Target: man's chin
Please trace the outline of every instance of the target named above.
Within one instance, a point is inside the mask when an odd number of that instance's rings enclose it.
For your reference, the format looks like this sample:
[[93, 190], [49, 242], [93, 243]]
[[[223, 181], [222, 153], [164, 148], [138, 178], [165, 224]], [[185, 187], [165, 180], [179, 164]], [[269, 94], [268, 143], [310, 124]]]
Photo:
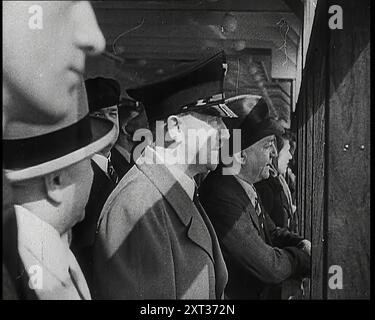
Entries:
[[262, 180], [268, 179], [270, 175], [270, 173], [267, 167], [266, 169], [264, 169], [261, 176], [262, 178]]

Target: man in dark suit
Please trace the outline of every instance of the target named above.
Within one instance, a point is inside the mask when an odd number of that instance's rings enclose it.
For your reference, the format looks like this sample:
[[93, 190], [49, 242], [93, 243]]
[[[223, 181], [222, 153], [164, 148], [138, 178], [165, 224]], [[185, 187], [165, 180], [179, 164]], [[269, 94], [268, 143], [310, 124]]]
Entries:
[[137, 129], [148, 128], [147, 117], [143, 105], [137, 101], [123, 98], [120, 102], [118, 109], [119, 125], [119, 136], [111, 152], [111, 160], [114, 168], [117, 173], [120, 181], [134, 164], [137, 159], [134, 159], [133, 154], [133, 149], [141, 142], [133, 140]]
[[74, 227], [71, 247], [76, 256], [91, 290], [94, 290], [92, 283], [92, 248], [94, 243], [96, 230], [99, 217], [104, 204], [118, 181], [117, 175], [110, 162], [111, 150], [118, 137], [119, 130], [118, 125], [118, 105], [120, 97], [120, 85], [116, 80], [107, 78], [97, 77], [99, 78], [89, 79], [85, 81], [90, 114], [93, 117], [110, 120], [114, 125], [116, 132], [114, 140], [102, 150], [94, 155], [91, 160], [91, 164], [94, 174], [93, 181], [88, 202], [85, 209], [85, 219]]
[[[227, 280], [227, 273], [216, 235], [207, 216], [195, 195], [194, 175], [216, 169], [220, 139], [227, 139], [229, 136], [221, 117], [236, 116], [224, 104], [223, 83], [225, 72], [225, 55], [221, 53], [183, 72], [163, 81], [128, 91], [129, 96], [144, 104], [150, 125], [156, 136], [152, 145], [146, 147], [143, 154], [116, 187], [106, 203], [101, 214], [98, 238], [95, 245], [95, 279], [100, 289], [99, 298], [107, 299], [221, 299]], [[189, 130], [195, 132], [199, 129], [202, 136], [206, 135], [201, 145], [196, 145], [196, 140], [187, 138]], [[217, 152], [211, 158], [211, 152], [206, 152], [209, 145], [209, 151]]]
[[[268, 115], [268, 107], [262, 98], [256, 104], [250, 103], [252, 97], [243, 97], [229, 99], [227, 102], [234, 112], [247, 115], [244, 119], [240, 119], [235, 123], [227, 123], [228, 128], [241, 128], [241, 151], [233, 155], [233, 162], [239, 164], [210, 173], [201, 186], [200, 191], [202, 202], [217, 233], [227, 267], [229, 276], [226, 296], [231, 299], [271, 299], [280, 298], [280, 291], [272, 285], [278, 284], [292, 276], [305, 276], [309, 273], [310, 265], [310, 243], [285, 229], [277, 228], [262, 207], [253, 184], [268, 177], [271, 158], [275, 151], [274, 142], [274, 135], [281, 133], [283, 129], [273, 120]], [[230, 142], [234, 141], [232, 131]]]

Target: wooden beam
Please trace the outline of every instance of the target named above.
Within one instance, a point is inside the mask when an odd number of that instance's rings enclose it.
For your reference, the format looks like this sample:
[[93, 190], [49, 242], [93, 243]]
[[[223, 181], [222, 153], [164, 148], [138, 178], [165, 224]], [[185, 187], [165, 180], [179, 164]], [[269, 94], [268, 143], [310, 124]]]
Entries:
[[303, 1], [301, 0], [283, 0], [285, 3], [292, 11], [301, 22], [303, 21], [304, 9]]
[[[282, 44], [284, 42], [277, 26], [269, 27], [238, 28], [238, 31], [231, 33], [223, 33], [220, 27], [215, 25], [199, 26], [188, 25], [186, 26], [168, 26], [164, 25], [156, 27], [145, 25], [133, 32], [126, 33], [132, 28], [129, 26], [121, 26], [110, 24], [101, 24], [100, 26], [107, 41], [110, 43], [118, 37], [122, 37], [119, 41], [134, 39], [170, 39], [170, 42], [180, 39], [181, 43], [185, 39], [202, 40], [224, 40], [243, 41], [254, 40], [271, 41]], [[298, 48], [298, 45], [292, 32], [288, 32], [287, 37], [287, 45], [294, 48], [295, 52]]]
[[[130, 12], [125, 10], [98, 9], [96, 15], [99, 23], [108, 23], [130, 27], [138, 24], [144, 19], [145, 25], [153, 26], [170, 25], [168, 26], [183, 25], [195, 25], [200, 26], [215, 25], [219, 26], [223, 24], [225, 15], [229, 12], [189, 11], [176, 11], [164, 10], [160, 11], [150, 10], [138, 10]], [[297, 34], [300, 34], [302, 25], [301, 23], [292, 12], [285, 13], [269, 12], [230, 12], [236, 20], [238, 26], [244, 26], [248, 28], [263, 26], [266, 27], [272, 27], [276, 26], [277, 22], [284, 18]]]
[[254, 0], [250, 1], [246, 0], [238, 0], [234, 1], [230, 0], [222, 0], [215, 2], [191, 0], [186, 0], [184, 1], [93, 1], [92, 4], [94, 8], [107, 8], [129, 10], [194, 10], [223, 11], [248, 11], [252, 12], [263, 11], [261, 12], [270, 11], [275, 11], [285, 13], [292, 11], [282, 0]]

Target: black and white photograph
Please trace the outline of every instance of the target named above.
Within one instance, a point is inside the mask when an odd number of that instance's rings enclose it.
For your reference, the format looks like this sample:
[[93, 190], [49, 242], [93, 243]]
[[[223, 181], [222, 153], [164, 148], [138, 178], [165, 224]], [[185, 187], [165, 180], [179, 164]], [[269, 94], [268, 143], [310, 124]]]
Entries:
[[237, 304], [241, 301], [280, 300], [370, 300], [371, 225], [370, 220], [370, 95], [370, 0], [128, 0], [123, 1], [2, 1], [3, 27], [3, 175], [3, 269], [2, 300], [137, 300], [133, 306], [135, 318], [148, 316], [174, 319], [182, 315], [222, 316], [238, 320], [244, 313]]

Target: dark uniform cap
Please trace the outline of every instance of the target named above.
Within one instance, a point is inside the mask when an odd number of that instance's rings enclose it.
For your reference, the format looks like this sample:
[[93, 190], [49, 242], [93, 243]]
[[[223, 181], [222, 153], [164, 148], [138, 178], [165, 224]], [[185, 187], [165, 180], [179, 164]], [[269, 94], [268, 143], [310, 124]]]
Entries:
[[99, 77], [86, 80], [85, 83], [87, 93], [87, 97], [89, 106], [89, 113], [105, 108], [111, 107], [119, 104], [121, 92], [120, 84], [114, 79]]
[[223, 89], [226, 67], [225, 52], [221, 52], [181, 73], [158, 82], [127, 90], [128, 95], [132, 98], [143, 103], [148, 117], [149, 121], [153, 121], [167, 118], [168, 116], [191, 111], [224, 117], [237, 117], [225, 104], [225, 98]]
[[237, 119], [224, 119], [224, 122], [229, 130], [230, 134], [230, 139], [228, 140], [230, 153], [233, 153], [233, 129], [241, 129], [241, 146], [240, 150], [236, 149], [234, 150], [236, 151], [244, 150], [265, 137], [271, 135], [279, 135], [284, 133], [284, 129], [277, 120], [269, 116], [269, 109], [264, 99], [259, 96], [249, 95], [242, 95], [227, 99], [226, 102], [229, 108], [239, 116]]

